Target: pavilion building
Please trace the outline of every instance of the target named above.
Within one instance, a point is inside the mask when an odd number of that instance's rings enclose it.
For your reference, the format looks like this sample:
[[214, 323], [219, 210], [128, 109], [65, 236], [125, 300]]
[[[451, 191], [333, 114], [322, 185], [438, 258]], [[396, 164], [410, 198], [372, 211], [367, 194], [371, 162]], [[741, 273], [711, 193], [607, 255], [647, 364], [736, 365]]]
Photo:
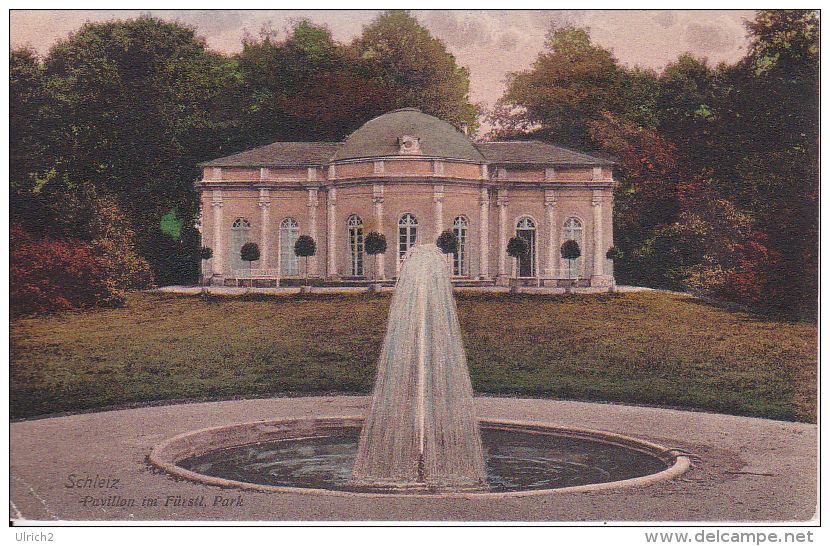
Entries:
[[[342, 142], [279, 142], [200, 164], [203, 178], [194, 184], [201, 195], [203, 245], [213, 248], [213, 258], [205, 262], [205, 275], [220, 285], [243, 274], [250, 266], [262, 277], [285, 279], [306, 276], [334, 281], [369, 279], [374, 274], [364, 249], [364, 237], [371, 231], [385, 235], [388, 250], [376, 258], [376, 275], [383, 280], [397, 277], [403, 257], [411, 246], [435, 241], [441, 232], [450, 228], [457, 235], [460, 247], [451, 257], [454, 278], [508, 285], [509, 279], [552, 286], [565, 279], [578, 279], [581, 285], [609, 286], [613, 279], [613, 262], [605, 256], [613, 241], [613, 182], [611, 161], [536, 141], [476, 142], [450, 124], [410, 107], [372, 118]], [[294, 243], [300, 235], [311, 235], [318, 249], [307, 265], [294, 254]], [[506, 251], [510, 237], [524, 237], [530, 249], [526, 256], [513, 260]], [[252, 264], [241, 261], [240, 248], [251, 240], [260, 247], [260, 259]], [[577, 260], [563, 260], [560, 251], [561, 244], [570, 239], [577, 241], [582, 254]]]

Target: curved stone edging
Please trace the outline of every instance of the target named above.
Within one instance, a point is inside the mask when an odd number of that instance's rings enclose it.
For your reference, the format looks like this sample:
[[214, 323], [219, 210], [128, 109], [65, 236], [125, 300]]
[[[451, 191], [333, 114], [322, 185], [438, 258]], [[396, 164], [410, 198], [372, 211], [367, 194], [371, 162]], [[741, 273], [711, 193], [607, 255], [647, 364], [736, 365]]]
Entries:
[[613, 433], [568, 427], [558, 427], [545, 422], [482, 419], [478, 421], [491, 427], [563, 435], [613, 444], [654, 456], [672, 466], [658, 473], [625, 480], [551, 489], [505, 492], [473, 492], [405, 493], [358, 492], [254, 484], [199, 474], [175, 465], [178, 461], [219, 449], [252, 443], [271, 441], [281, 439], [299, 439], [316, 435], [328, 429], [340, 429], [361, 426], [365, 418], [358, 416], [331, 416], [263, 421], [207, 428], [188, 432], [175, 436], [155, 446], [149, 456], [150, 463], [177, 477], [216, 486], [271, 493], [290, 493], [347, 497], [371, 497], [484, 498], [507, 498], [593, 491], [615, 488], [642, 486], [678, 477], [688, 470], [691, 463], [690, 459], [681, 453], [653, 443]]

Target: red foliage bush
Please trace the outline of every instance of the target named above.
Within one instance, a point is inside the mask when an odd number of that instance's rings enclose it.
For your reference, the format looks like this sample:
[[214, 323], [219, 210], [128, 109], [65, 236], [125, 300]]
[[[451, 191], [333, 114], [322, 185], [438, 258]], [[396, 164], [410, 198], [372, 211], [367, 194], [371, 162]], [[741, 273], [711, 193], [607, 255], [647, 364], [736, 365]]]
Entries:
[[17, 226], [12, 226], [10, 233], [10, 312], [12, 316], [117, 304], [122, 298], [108, 285], [105, 267], [95, 253], [91, 244], [78, 239], [34, 236]]
[[[735, 246], [734, 250], [741, 256], [737, 261], [737, 267], [727, 273], [720, 286], [715, 286], [716, 297], [722, 299], [755, 307], [760, 307], [763, 302], [764, 288], [764, 269], [769, 260], [767, 248], [758, 240], [749, 240]], [[755, 239], [761, 239], [757, 235]]]

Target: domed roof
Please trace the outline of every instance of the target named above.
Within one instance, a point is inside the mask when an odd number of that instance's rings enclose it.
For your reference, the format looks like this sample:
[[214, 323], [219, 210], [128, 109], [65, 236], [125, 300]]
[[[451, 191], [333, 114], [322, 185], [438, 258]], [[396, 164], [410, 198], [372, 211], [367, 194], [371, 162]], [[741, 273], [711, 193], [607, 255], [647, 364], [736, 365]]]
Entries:
[[450, 124], [415, 108], [404, 108], [377, 117], [367, 122], [348, 137], [332, 159], [338, 160], [406, 155], [460, 159], [478, 162], [486, 161], [469, 138]]

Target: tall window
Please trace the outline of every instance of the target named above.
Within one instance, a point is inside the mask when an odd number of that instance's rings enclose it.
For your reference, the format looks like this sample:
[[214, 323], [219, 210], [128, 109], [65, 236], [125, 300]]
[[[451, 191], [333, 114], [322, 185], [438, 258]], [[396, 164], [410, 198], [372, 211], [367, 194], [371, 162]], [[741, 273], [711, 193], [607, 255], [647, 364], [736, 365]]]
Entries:
[[458, 240], [458, 244], [457, 249], [453, 256], [453, 275], [458, 276], [462, 276], [466, 274], [468, 269], [466, 253], [466, 242], [469, 223], [465, 216], [460, 216], [454, 219], [453, 228], [453, 232]]
[[518, 277], [531, 277], [535, 276], [536, 268], [536, 227], [534, 222], [531, 218], [525, 217], [520, 220], [517, 224], [516, 231], [516, 236], [524, 238], [528, 245], [528, 253], [518, 259]]
[[250, 241], [251, 224], [246, 218], [238, 218], [233, 222], [231, 230], [232, 234], [231, 247], [229, 250], [230, 254], [228, 263], [234, 272], [238, 269], [247, 268], [248, 264], [241, 259], [241, 250], [243, 245]]
[[416, 244], [417, 236], [417, 229], [418, 223], [416, 217], [411, 214], [406, 214], [401, 217], [398, 224], [399, 230], [399, 263], [400, 263], [408, 250]]
[[[580, 249], [582, 255], [586, 252], [583, 246], [583, 224], [578, 218], [572, 217], [567, 219], [563, 227], [561, 242], [563, 243], [568, 240], [572, 240], [576, 241]], [[580, 257], [574, 260], [564, 260], [564, 267], [566, 271], [567, 277], [571, 279], [581, 277], [583, 259], [581, 255]]]
[[284, 277], [299, 276], [299, 260], [294, 251], [294, 246], [296, 241], [299, 236], [299, 225], [294, 218], [289, 217], [284, 219], [280, 226], [281, 275]]
[[356, 215], [351, 215], [348, 219], [347, 223], [348, 229], [348, 235], [350, 254], [350, 274], [353, 276], [364, 276], [364, 270], [363, 258], [364, 254], [364, 239], [362, 219]]

